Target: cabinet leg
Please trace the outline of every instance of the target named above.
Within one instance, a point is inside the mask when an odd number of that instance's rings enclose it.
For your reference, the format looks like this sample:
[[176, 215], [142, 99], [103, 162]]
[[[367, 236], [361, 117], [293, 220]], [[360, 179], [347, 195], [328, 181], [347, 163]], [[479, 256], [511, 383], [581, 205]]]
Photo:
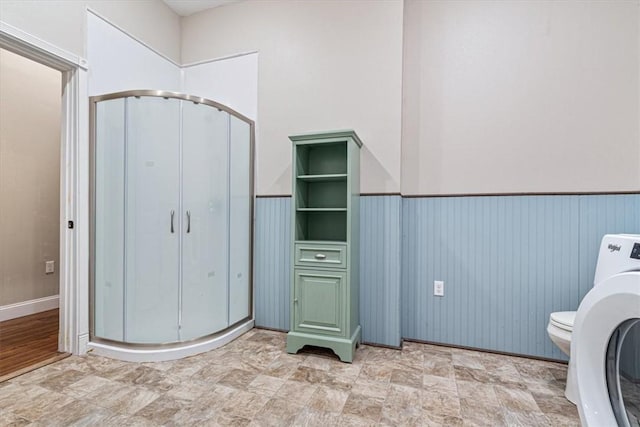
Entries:
[[301, 349], [304, 347], [305, 343], [304, 341], [296, 338], [289, 335], [287, 338], [286, 349], [287, 353], [291, 354], [295, 354]]
[[286, 349], [287, 353], [295, 354], [306, 345], [310, 345], [327, 348], [331, 349], [343, 362], [352, 363], [356, 348], [359, 344], [361, 340], [360, 326], [358, 326], [354, 334], [348, 339], [337, 337], [307, 334], [294, 331], [290, 331], [287, 336], [287, 340]]

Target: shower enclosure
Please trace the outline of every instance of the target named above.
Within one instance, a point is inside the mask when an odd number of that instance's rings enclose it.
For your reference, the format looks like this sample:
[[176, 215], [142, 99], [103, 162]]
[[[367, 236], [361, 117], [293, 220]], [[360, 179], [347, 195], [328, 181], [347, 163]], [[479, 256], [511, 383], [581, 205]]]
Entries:
[[[124, 349], [134, 349], [143, 359], [176, 358], [215, 347], [216, 338], [227, 337], [252, 322], [251, 260], [253, 203], [253, 122], [235, 111], [212, 101], [187, 95], [158, 91], [129, 91], [91, 98], [92, 137], [91, 242], [91, 343], [97, 348], [117, 357], [133, 359]], [[193, 351], [169, 353], [157, 358], [157, 351], [187, 347]]]

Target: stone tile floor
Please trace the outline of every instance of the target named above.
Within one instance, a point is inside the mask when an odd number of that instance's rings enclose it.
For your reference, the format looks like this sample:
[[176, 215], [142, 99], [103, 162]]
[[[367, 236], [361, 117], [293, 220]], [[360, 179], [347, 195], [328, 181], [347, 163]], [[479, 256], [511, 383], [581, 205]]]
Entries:
[[316, 349], [295, 355], [285, 353], [285, 333], [254, 329], [223, 348], [178, 361], [151, 363], [129, 363], [96, 356], [72, 357], [0, 384], [0, 425], [65, 426], [69, 425], [128, 426], [186, 425], [315, 426], [361, 426], [376, 425], [399, 426], [473, 425], [564, 426], [579, 425], [577, 409], [562, 397], [567, 365], [514, 357], [407, 342], [402, 351], [362, 345], [358, 350], [353, 364], [340, 363], [330, 352]]

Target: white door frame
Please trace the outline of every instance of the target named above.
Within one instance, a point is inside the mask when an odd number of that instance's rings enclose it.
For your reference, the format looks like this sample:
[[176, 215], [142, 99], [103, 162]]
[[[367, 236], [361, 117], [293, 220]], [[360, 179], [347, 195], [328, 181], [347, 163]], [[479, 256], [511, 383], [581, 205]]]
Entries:
[[[0, 47], [62, 72], [62, 101], [60, 191], [60, 261], [59, 265], [60, 279], [60, 300], [59, 351], [80, 354], [86, 353], [89, 334], [88, 327], [88, 310], [89, 220], [88, 199], [89, 165], [87, 73], [88, 65], [85, 59], [40, 39], [0, 20]], [[73, 221], [73, 228], [68, 228], [68, 221]]]

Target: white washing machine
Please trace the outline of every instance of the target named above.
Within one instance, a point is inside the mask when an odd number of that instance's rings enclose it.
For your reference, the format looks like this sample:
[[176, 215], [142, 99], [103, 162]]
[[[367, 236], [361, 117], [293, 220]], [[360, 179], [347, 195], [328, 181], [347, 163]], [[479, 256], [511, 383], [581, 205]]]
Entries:
[[589, 427], [611, 426], [640, 427], [640, 235], [607, 235], [602, 240], [593, 288], [580, 303], [574, 323], [571, 344], [571, 362], [573, 366], [569, 373], [576, 386], [577, 396], [576, 400], [582, 424]]

